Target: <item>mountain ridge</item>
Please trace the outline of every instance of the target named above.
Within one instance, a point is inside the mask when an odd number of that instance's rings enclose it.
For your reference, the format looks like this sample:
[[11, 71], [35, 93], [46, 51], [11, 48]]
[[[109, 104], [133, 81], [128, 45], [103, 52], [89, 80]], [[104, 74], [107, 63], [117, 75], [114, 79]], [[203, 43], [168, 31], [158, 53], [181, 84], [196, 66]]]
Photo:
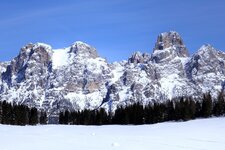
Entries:
[[140, 102], [144, 104], [155, 102], [161, 102], [175, 97], [190, 96], [196, 98], [207, 92], [211, 91], [214, 98], [218, 92], [223, 91], [225, 84], [225, 53], [214, 48], [210, 45], [203, 45], [197, 52], [190, 56], [181, 36], [175, 31], [161, 33], [158, 37], [152, 54], [146, 53], [136, 52], [125, 61], [109, 63], [98, 55], [97, 50], [93, 47], [85, 43], [78, 41], [66, 48], [62, 49], [53, 49], [50, 45], [42, 43], [28, 44], [20, 49], [19, 55], [9, 62], [5, 63], [0, 63], [1, 74], [0, 89], [0, 99], [27, 105], [31, 107], [36, 107], [41, 110], [46, 110], [49, 116], [57, 118], [59, 111], [67, 109], [72, 110], [95, 109], [102, 107], [109, 111], [114, 111], [117, 106], [131, 104], [135, 102]]

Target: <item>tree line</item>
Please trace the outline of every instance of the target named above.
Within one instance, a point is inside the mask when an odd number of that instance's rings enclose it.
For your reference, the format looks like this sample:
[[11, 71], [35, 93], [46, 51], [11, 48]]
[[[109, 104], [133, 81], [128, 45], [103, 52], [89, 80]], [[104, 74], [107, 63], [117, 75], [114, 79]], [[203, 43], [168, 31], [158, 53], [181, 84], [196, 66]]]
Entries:
[[[225, 115], [225, 102], [223, 93], [219, 94], [216, 100], [212, 100], [210, 93], [208, 93], [203, 95], [203, 98], [197, 100], [190, 97], [185, 97], [175, 98], [162, 103], [155, 102], [144, 105], [138, 102], [131, 105], [117, 107], [114, 113], [106, 112], [105, 109], [101, 108], [97, 110], [90, 110], [86, 109], [81, 111], [61, 111], [59, 114], [59, 124], [87, 125], [96, 125], [119, 124], [133, 124], [137, 125], [144, 124], [150, 124], [167, 121], [186, 121], [191, 119], [200, 118], [207, 118], [213, 116], [220, 116]], [[21, 125], [26, 125], [47, 124], [47, 116], [46, 112], [42, 111], [39, 112], [36, 108], [30, 108], [27, 106], [8, 103], [6, 101], [0, 102], [0, 124]]]
[[105, 111], [105, 109], [101, 108], [98, 110], [88, 110], [86, 109], [82, 111], [73, 111], [71, 112], [67, 110], [63, 112], [60, 112], [59, 117], [59, 124], [87, 125], [95, 125], [118, 124], [132, 124], [136, 125], [145, 124], [150, 124], [168, 121], [185, 121], [197, 118], [207, 118], [213, 116], [221, 116], [225, 114], [225, 105], [224, 96], [221, 92], [218, 96], [217, 100], [212, 100], [210, 93], [206, 93], [208, 94], [204, 94], [202, 99], [197, 100], [190, 97], [183, 97], [177, 98], [161, 103], [149, 103], [148, 105], [144, 105], [138, 102], [134, 104], [126, 106], [119, 106], [113, 114]]
[[82, 125], [96, 125], [111, 124], [111, 118], [109, 114], [104, 110], [106, 109], [101, 108], [98, 110], [90, 110], [86, 109], [81, 111], [75, 111], [71, 112], [67, 110], [63, 112], [60, 112], [59, 117], [59, 124], [65, 124]]
[[20, 105], [8, 103], [5, 101], [2, 102], [0, 102], [0, 122], [1, 124], [16, 125], [35, 125], [39, 123], [42, 124], [47, 124], [47, 116], [46, 112], [41, 111], [40, 113], [35, 107], [29, 108], [29, 107], [24, 105]]

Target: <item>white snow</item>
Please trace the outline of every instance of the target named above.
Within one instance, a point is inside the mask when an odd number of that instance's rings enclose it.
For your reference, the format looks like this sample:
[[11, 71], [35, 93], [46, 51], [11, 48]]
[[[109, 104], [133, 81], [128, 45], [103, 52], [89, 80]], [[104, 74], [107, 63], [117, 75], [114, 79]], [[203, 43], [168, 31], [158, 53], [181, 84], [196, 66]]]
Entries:
[[77, 45], [85, 47], [90, 47], [90, 45], [88, 45], [88, 44], [81, 41], [77, 41], [73, 43], [72, 46]]
[[161, 123], [152, 125], [130, 126], [111, 125], [105, 126], [64, 126], [60, 125], [32, 126], [27, 126], [23, 127], [17, 126], [0, 125], [0, 150], [26, 150], [30, 149], [35, 150], [76, 150], [74, 149], [83, 150], [112, 150], [116, 149], [123, 150], [224, 150], [225, 144], [225, 118], [220, 118], [202, 119], [185, 122], [173, 122]]
[[53, 54], [52, 58], [53, 64], [53, 69], [55, 69], [59, 67], [64, 66], [69, 64], [69, 57], [68, 50], [70, 49], [66, 48], [64, 49], [57, 49], [53, 50]]
[[166, 48], [162, 50], [154, 50], [153, 54], [152, 55], [154, 56], [162, 54], [160, 53], [164, 53], [168, 52], [169, 53], [171, 49], [171, 47], [167, 48]]
[[44, 47], [48, 49], [52, 49], [53, 48], [49, 45], [45, 43], [43, 43], [37, 42], [39, 43], [35, 43], [34, 50], [36, 47], [40, 47], [40, 46]]
[[70, 99], [72, 103], [75, 103], [77, 107], [78, 105], [79, 107], [79, 109], [84, 110], [85, 108], [94, 109], [95, 109], [101, 105], [102, 101], [98, 100], [103, 98], [107, 91], [106, 90], [100, 91], [102, 90], [97, 90], [87, 94], [83, 94], [82, 92], [71, 92], [66, 95], [65, 96], [66, 99]]
[[168, 94], [168, 98], [171, 99], [173, 98], [174, 90], [173, 92], [174, 87], [178, 86], [183, 87], [181, 86], [185, 84], [183, 82], [179, 80], [179, 76], [176, 74], [171, 74], [167, 76], [168, 77], [162, 78], [160, 79], [160, 83], [163, 90], [163, 92], [164, 90], [167, 96]]
[[52, 47], [50, 45], [43, 43], [35, 43], [33, 50], [34, 49], [35, 49], [39, 47], [45, 47], [46, 51], [50, 54], [52, 53]]
[[112, 69], [112, 73], [113, 77], [111, 79], [111, 83], [114, 83], [119, 80], [122, 75], [123, 75], [124, 71], [124, 66], [117, 62], [114, 62], [113, 65], [116, 66]]
[[173, 59], [178, 60], [180, 60], [183, 66], [183, 68], [185, 68], [185, 64], [186, 65], [189, 60], [190, 62], [190, 57], [178, 57], [178, 56]]
[[92, 72], [93, 73], [99, 74], [102, 73], [102, 69], [105, 68], [107, 68], [107, 61], [106, 63], [105, 59], [99, 57], [94, 59], [92, 58], [91, 58], [84, 60], [83, 58], [83, 64], [86, 64], [88, 70]]

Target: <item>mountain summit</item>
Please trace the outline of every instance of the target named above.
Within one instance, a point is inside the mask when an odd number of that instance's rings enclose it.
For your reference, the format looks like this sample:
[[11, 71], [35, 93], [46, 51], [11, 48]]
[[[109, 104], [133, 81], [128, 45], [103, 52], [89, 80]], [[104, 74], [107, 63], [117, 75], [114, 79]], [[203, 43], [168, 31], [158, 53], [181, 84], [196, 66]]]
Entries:
[[168, 61], [176, 57], [188, 57], [188, 51], [181, 37], [178, 33], [174, 31], [169, 31], [171, 32], [166, 32], [162, 33], [158, 36], [157, 41], [153, 50], [153, 60], [157, 63], [164, 61]]
[[60, 49], [52, 49], [52, 47], [44, 43], [28, 44], [22, 48], [18, 56], [9, 62], [0, 63], [0, 99], [21, 104], [25, 104], [31, 107], [37, 107], [38, 109], [47, 111], [51, 122], [57, 119], [59, 111], [67, 109], [72, 110], [95, 109], [102, 107], [109, 111], [113, 111], [119, 106], [128, 105], [136, 102], [140, 102], [146, 104], [153, 102], [161, 102], [175, 97], [190, 96], [197, 98], [203, 94], [210, 91], [215, 98], [218, 92], [223, 91], [225, 84], [225, 53], [214, 48], [210, 45], [203, 45], [191, 58], [188, 54], [188, 51], [180, 35], [177, 32], [171, 31], [160, 34], [158, 37], [152, 54], [136, 52], [126, 61], [117, 62], [110, 64], [104, 59], [99, 56], [95, 48], [85, 43], [79, 41], [66, 48]]

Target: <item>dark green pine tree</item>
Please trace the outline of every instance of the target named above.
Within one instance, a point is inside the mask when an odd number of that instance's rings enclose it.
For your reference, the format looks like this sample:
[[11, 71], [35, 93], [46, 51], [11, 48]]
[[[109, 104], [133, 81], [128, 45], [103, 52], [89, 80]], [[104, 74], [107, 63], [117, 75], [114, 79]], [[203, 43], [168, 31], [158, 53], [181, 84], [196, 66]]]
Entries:
[[212, 104], [212, 98], [210, 94], [211, 93], [208, 93], [203, 95], [202, 110], [202, 117], [206, 117], [206, 118], [211, 116], [212, 114], [212, 107], [213, 109]]
[[96, 115], [98, 116], [96, 116], [97, 120], [97, 124], [99, 125], [108, 124], [109, 120], [107, 119], [109, 119], [107, 114], [105, 110], [106, 109], [100, 108], [100, 110], [98, 110]]
[[64, 116], [65, 116], [64, 120], [64, 124], [69, 124], [70, 112], [67, 110], [66, 109]]
[[225, 108], [225, 104], [223, 92], [221, 92], [218, 94], [217, 101], [214, 102], [213, 113], [215, 116], [220, 116], [224, 114], [225, 113], [225, 109], [223, 108]]
[[25, 125], [29, 124], [29, 118], [30, 110], [27, 106], [23, 105], [20, 105], [20, 125]]
[[2, 102], [0, 100], [0, 123], [2, 123]]
[[188, 99], [187, 99], [181, 104], [182, 106], [182, 120], [186, 121], [191, 119], [191, 115], [190, 104]]
[[128, 124], [130, 123], [129, 112], [128, 112], [130, 108], [130, 106], [128, 106], [125, 108], [124, 108], [121, 106], [120, 106], [116, 109], [115, 114], [113, 120], [115, 121], [112, 121], [116, 124]]
[[74, 111], [70, 113], [70, 120], [71, 124], [76, 125], [74, 124], [78, 124], [76, 123], [77, 121], [76, 114], [78, 113]]
[[29, 125], [34, 125], [38, 124], [38, 112], [36, 108], [31, 108], [30, 110], [29, 121]]
[[166, 107], [167, 113], [165, 114], [167, 114], [165, 118], [165, 121], [168, 121], [175, 120], [175, 113], [174, 100], [170, 100], [172, 101], [167, 101], [166, 103]]
[[82, 123], [81, 124], [82, 119], [81, 112], [79, 110], [74, 114], [76, 114], [75, 119], [74, 121], [76, 125], [81, 125]]
[[14, 121], [16, 125], [25, 125], [29, 123], [29, 116], [28, 118], [29, 114], [29, 110], [27, 113], [26, 107], [22, 105], [14, 105], [13, 111], [14, 117]]
[[90, 125], [91, 115], [90, 111], [91, 113], [91, 111], [87, 109], [86, 108], [83, 112], [82, 117], [83, 115], [83, 121], [82, 121], [84, 125]]
[[190, 119], [195, 119], [196, 118], [195, 113], [196, 115], [196, 105], [195, 101], [191, 98], [189, 98], [189, 107], [188, 105], [189, 109], [189, 113]]
[[163, 105], [162, 104], [154, 103], [153, 107], [153, 111], [152, 116], [153, 114], [153, 123], [156, 123], [164, 121], [164, 114], [165, 116], [164, 111], [165, 109]]
[[182, 96], [180, 100], [176, 100], [175, 103], [175, 110], [174, 108], [175, 113], [174, 114], [176, 122], [177, 121], [182, 119], [183, 118], [182, 115], [182, 110], [183, 112], [182, 108], [182, 104], [184, 100]]
[[152, 105], [149, 103], [146, 107], [145, 105], [144, 112], [144, 116], [145, 120], [144, 120], [146, 124], [152, 124], [153, 120], [152, 122]]
[[6, 102], [5, 100], [2, 104], [2, 124], [11, 124], [13, 119], [12, 116], [13, 118], [12, 111], [12, 105], [11, 104]]
[[15, 125], [19, 125], [18, 121], [19, 123], [18, 118], [19, 114], [17, 113], [21, 113], [19, 111], [19, 106], [17, 105], [13, 105], [13, 124]]
[[[115, 113], [112, 119], [113, 124], [124, 124], [124, 120], [124, 118], [125, 118], [123, 113], [124, 111], [122, 106], [118, 106], [116, 110], [115, 109]], [[127, 120], [129, 119], [125, 119], [126, 120]]]
[[[134, 124], [138, 125], [143, 124], [144, 120], [144, 110], [143, 105], [138, 102], [138, 103], [133, 106], [135, 106], [134, 108], [134, 112], [136, 115], [135, 114], [136, 118]], [[132, 117], [131, 115], [130, 117]]]
[[195, 112], [195, 116], [194, 114], [195, 118], [203, 117], [202, 116], [202, 101], [197, 100], [195, 103], [195, 109], [196, 107]]
[[[128, 106], [123, 108], [122, 106], [122, 112], [121, 110], [122, 118], [122, 124], [126, 124], [124, 125], [131, 124], [136, 124], [134, 123], [137, 118], [137, 116], [134, 110], [134, 107], [130, 106]], [[133, 121], [131, 115], [133, 115], [134, 120], [133, 118]]]
[[65, 120], [64, 122], [65, 119], [64, 112], [61, 112], [60, 110], [59, 117], [59, 124], [64, 124]]
[[47, 124], [47, 115], [45, 111], [41, 111], [40, 113], [40, 117], [39, 120], [40, 124]]

